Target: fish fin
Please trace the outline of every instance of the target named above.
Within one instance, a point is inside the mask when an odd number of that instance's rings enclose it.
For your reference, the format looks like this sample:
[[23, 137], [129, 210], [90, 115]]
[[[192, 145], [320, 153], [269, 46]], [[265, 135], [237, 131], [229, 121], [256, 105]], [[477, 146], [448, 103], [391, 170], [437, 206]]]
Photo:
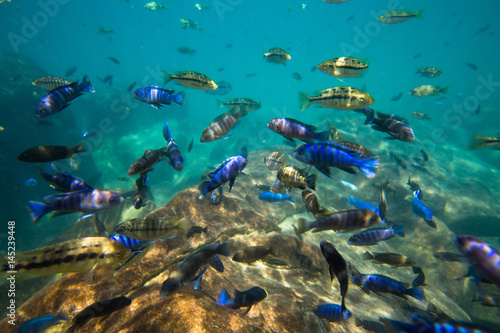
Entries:
[[428, 219], [424, 218], [423, 220], [431, 227], [435, 229], [438, 229], [436, 224], [432, 219]]
[[350, 174], [357, 175], [359, 174], [359, 172], [355, 167], [349, 166], [345, 166], [343, 167], [337, 167], [340, 169]]
[[364, 260], [374, 260], [375, 258], [370, 252], [366, 251], [366, 252], [362, 254], [363, 261]]
[[302, 92], [299, 92], [299, 102], [302, 111], [304, 110], [312, 104], [310, 101], [311, 96], [308, 95]]
[[423, 288], [419, 287], [417, 288], [415, 288], [407, 289], [406, 293], [407, 295], [415, 298], [420, 301], [425, 303], [425, 297]]
[[33, 201], [28, 201], [28, 207], [30, 211], [31, 218], [33, 222], [33, 223], [37, 223], [39, 219], [49, 212], [53, 211], [52, 205], [44, 203]]
[[50, 216], [52, 218], [59, 216], [61, 216], [76, 213], [72, 211], [67, 211], [57, 210], [53, 212]]
[[230, 256], [231, 255], [230, 248], [230, 243], [228, 242], [227, 242], [220, 244], [217, 248], [216, 253], [222, 255], [226, 256]]
[[91, 92], [91, 93], [95, 92], [95, 90], [92, 86], [89, 77], [86, 75], [85, 74], [82, 80], [82, 81], [78, 87], [78, 90], [86, 92]]
[[150, 106], [156, 109], [161, 109], [162, 107], [162, 105], [160, 104], [150, 104]]
[[223, 288], [220, 294], [219, 298], [217, 302], [218, 305], [225, 306], [231, 305], [233, 303], [233, 299], [232, 298], [229, 294], [225, 288]]
[[331, 134], [330, 130], [326, 130], [321, 132], [315, 133], [315, 136], [316, 140], [321, 141], [327, 141], [329, 140], [330, 132]]
[[173, 94], [173, 98], [174, 102], [180, 105], [184, 105], [185, 101], [184, 102], [185, 95], [186, 94], [182, 91], [178, 93], [174, 95]]
[[423, 19], [423, 13], [425, 9], [426, 8], [424, 8], [420, 10], [415, 13], [415, 18]]
[[40, 167], [37, 166], [36, 169], [37, 167], [37, 172], [41, 178], [42, 177], [45, 181], [49, 181], [51, 180], [51, 176], [43, 171]]
[[180, 230], [184, 232], [187, 232], [188, 230], [188, 226], [189, 218], [186, 216], [183, 217], [183, 218], [179, 220], [177, 225], [176, 228], [176, 229]]
[[316, 190], [316, 186], [317, 178], [318, 178], [317, 174], [313, 174], [307, 177], [307, 186], [313, 190]]
[[331, 168], [329, 166], [315, 165], [316, 169], [322, 173], [327, 177], [333, 180], [334, 179], [331, 173]]
[[300, 218], [297, 222], [296, 236], [297, 235], [299, 235], [311, 229], [310, 226], [310, 222], [303, 218]]
[[230, 192], [232, 188], [232, 187], [234, 184], [236, 177], [234, 177], [230, 179], [229, 182], [229, 191], [227, 192]]
[[283, 136], [285, 139], [295, 144], [297, 142], [292, 138], [288, 138], [290, 137]]
[[[254, 304], [250, 305], [246, 311], [242, 314], [242, 317], [246, 315], [251, 309], [253, 305]], [[283, 64], [286, 66], [286, 65], [284, 62]]]
[[[76, 146], [71, 149], [76, 153], [86, 152], [87, 151], [84, 147], [85, 142], [80, 142], [80, 143], [76, 145]], [[81, 180], [80, 178], [79, 180]]]
[[171, 136], [171, 131], [169, 127], [167, 122], [164, 123], [163, 132], [162, 131], [164, 139], [168, 142], [166, 143], [168, 143], [172, 137]]
[[486, 147], [488, 144], [487, 142], [489, 138], [488, 137], [475, 134], [472, 140], [470, 147], [471, 150], [474, 150]]
[[210, 181], [206, 180], [199, 184], [198, 189], [200, 193], [199, 198], [200, 199], [202, 199], [209, 191]]
[[380, 165], [380, 158], [379, 156], [375, 156], [373, 157], [372, 157], [361, 160], [362, 164], [359, 167], [362, 172], [369, 178], [374, 178], [376, 174], [377, 170]]
[[172, 75], [169, 73], [165, 71], [162, 71], [163, 74], [164, 84], [166, 84], [172, 80]]
[[402, 223], [400, 224], [394, 229], [394, 233], [399, 235], [400, 236], [404, 238], [405, 236], [404, 226]]
[[445, 86], [447, 87], [441, 88], [440, 87], [439, 92], [444, 93], [442, 94], [447, 94], [448, 92], [448, 90], [449, 86]]

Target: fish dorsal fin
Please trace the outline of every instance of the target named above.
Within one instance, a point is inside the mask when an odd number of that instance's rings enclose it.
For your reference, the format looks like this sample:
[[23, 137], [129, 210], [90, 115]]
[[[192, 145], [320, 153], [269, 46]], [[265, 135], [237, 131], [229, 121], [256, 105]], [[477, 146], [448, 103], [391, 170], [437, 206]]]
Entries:
[[236, 115], [238, 111], [237, 108], [236, 108], [231, 109], [231, 110], [224, 113], [216, 117], [212, 122], [213, 123], [225, 118], [227, 118], [229, 116], [234, 116]]
[[362, 155], [363, 154], [356, 151], [342, 145], [338, 143], [329, 141], [318, 141], [314, 144], [318, 145], [319, 144], [328, 146], [333, 147], [337, 149], [341, 150], [355, 157], [358, 157]]
[[387, 119], [394, 119], [403, 122], [408, 125], [409, 125], [409, 123], [405, 118], [398, 116], [394, 114], [387, 114], [379, 112], [377, 112], [377, 116], [380, 118]]
[[316, 126], [307, 124], [292, 118], [285, 118], [288, 120], [292, 122], [300, 125], [304, 127], [308, 130], [312, 132], [314, 132], [318, 129], [317, 128]]

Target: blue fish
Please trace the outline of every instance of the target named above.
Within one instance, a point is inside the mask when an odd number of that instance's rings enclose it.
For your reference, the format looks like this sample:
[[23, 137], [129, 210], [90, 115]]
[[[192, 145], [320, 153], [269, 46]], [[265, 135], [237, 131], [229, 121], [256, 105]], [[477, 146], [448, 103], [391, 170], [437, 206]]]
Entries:
[[243, 171], [247, 164], [247, 160], [242, 156], [234, 156], [229, 158], [224, 161], [216, 168], [209, 173], [204, 176], [205, 179], [198, 187], [200, 193], [199, 198], [203, 198], [207, 193], [216, 189], [221, 186], [225, 183], [229, 181], [229, 193], [233, 185], [237, 176]]
[[394, 225], [389, 228], [373, 228], [354, 235], [348, 240], [348, 244], [351, 245], [357, 246], [374, 245], [381, 241], [387, 240], [393, 238], [397, 234], [403, 237], [405, 236], [403, 224], [400, 224], [394, 228]]
[[156, 241], [141, 241], [137, 240], [118, 234], [108, 238], [110, 239], [119, 242], [123, 243], [127, 248], [133, 251], [136, 251], [141, 249], [148, 245], [152, 244]]
[[35, 115], [38, 119], [52, 115], [61, 111], [68, 106], [71, 101], [77, 97], [83, 95], [83, 92], [95, 92], [95, 91], [90, 82], [89, 78], [86, 74], [79, 85], [77, 80], [67, 85], [56, 88], [48, 92], [40, 101], [35, 109]]
[[45, 181], [50, 182], [57, 186], [61, 190], [65, 192], [88, 191], [94, 189], [87, 184], [81, 179], [70, 174], [66, 173], [57, 172], [57, 170], [55, 175], [50, 175], [44, 172], [41, 168], [37, 167], [37, 172]]
[[368, 209], [373, 211], [378, 214], [381, 218], [381, 223], [385, 223], [386, 222], [382, 219], [380, 211], [377, 208], [370, 204], [360, 200], [355, 197], [353, 197], [350, 195], [348, 195], [348, 200], [349, 200], [348, 204], [351, 205], [355, 206], [358, 209]]
[[303, 162], [314, 166], [328, 177], [331, 178], [330, 167], [337, 167], [345, 171], [352, 173], [349, 169], [351, 167], [357, 167], [369, 178], [375, 177], [377, 169], [380, 165], [380, 156], [375, 156], [363, 159], [359, 159], [361, 153], [353, 151], [334, 142], [324, 141], [326, 142], [317, 142], [314, 144], [304, 144], [296, 149], [293, 154], [296, 159]]
[[96, 129], [92, 129], [92, 130], [85, 131], [82, 133], [82, 137], [86, 138], [94, 136], [100, 133], [100, 130]]
[[68, 319], [59, 314], [56, 317], [51, 314], [47, 315], [41, 316], [31, 319], [20, 326], [17, 331], [19, 333], [30, 333], [43, 332], [47, 329], [57, 325], [64, 321], [68, 321]]
[[268, 191], [267, 192], [261, 193], [258, 198], [261, 200], [266, 201], [275, 202], [287, 200], [293, 203], [294, 203], [294, 196], [290, 196], [285, 194], [275, 193]]
[[418, 190], [414, 192], [414, 196], [412, 200], [412, 208], [416, 215], [419, 217], [423, 218], [425, 222], [429, 224], [432, 227], [436, 228], [436, 224], [432, 221], [433, 217], [433, 213], [419, 198], [421, 191], [422, 190]]
[[37, 181], [32, 178], [30, 178], [28, 179], [23, 182], [24, 186], [28, 187], [32, 187], [36, 185], [37, 183]]
[[231, 309], [238, 309], [242, 307], [248, 307], [248, 308], [243, 315], [249, 312], [252, 306], [263, 300], [268, 296], [265, 290], [259, 287], [253, 287], [244, 291], [240, 291], [236, 290], [234, 298], [230, 296], [226, 289], [222, 289], [217, 304]]
[[184, 105], [184, 92], [180, 92], [175, 94], [175, 90], [165, 89], [159, 86], [152, 85], [146, 87], [137, 89], [133, 94], [133, 98], [142, 102], [149, 103], [153, 108], [160, 109], [164, 105], [170, 105], [172, 101], [180, 105]]
[[330, 322], [336, 322], [349, 319], [352, 315], [350, 311], [346, 308], [343, 312], [341, 305], [331, 304], [324, 304], [316, 306], [318, 308], [312, 311], [320, 318], [325, 319]]
[[218, 88], [214, 90], [205, 91], [207, 94], [212, 95], [225, 95], [231, 92], [232, 90], [232, 85], [228, 82], [222, 80], [217, 82], [216, 83], [216, 84]]
[[434, 320], [429, 318], [425, 318], [415, 314], [409, 314], [410, 317], [413, 322], [413, 324], [401, 322], [383, 318], [382, 321], [388, 332], [414, 332], [437, 333], [492, 333], [495, 332], [491, 330], [472, 323], [460, 322], [449, 320], [438, 319]]
[[361, 289], [367, 293], [371, 291], [376, 293], [381, 292], [389, 293], [399, 297], [406, 298], [406, 296], [411, 296], [422, 302], [425, 302], [424, 290], [420, 287], [416, 288], [407, 288], [411, 285], [396, 280], [386, 276], [377, 274], [360, 274], [351, 280], [355, 284], [361, 287]]
[[180, 171], [183, 169], [183, 159], [181, 155], [180, 151], [176, 143], [172, 137], [170, 128], [166, 122], [163, 129], [163, 136], [167, 143], [167, 149], [165, 154], [169, 158], [170, 164], [175, 170]]
[[291, 142], [295, 142], [294, 140], [295, 138], [306, 142], [323, 141], [328, 140], [330, 134], [329, 130], [322, 132], [316, 132], [317, 127], [307, 124], [301, 122], [297, 120], [289, 118], [275, 118], [270, 121], [267, 125], [269, 129], [281, 135]]
[[212, 204], [215, 205], [219, 205], [222, 201], [224, 195], [223, 194], [223, 187], [221, 186], [212, 192], [211, 199]]

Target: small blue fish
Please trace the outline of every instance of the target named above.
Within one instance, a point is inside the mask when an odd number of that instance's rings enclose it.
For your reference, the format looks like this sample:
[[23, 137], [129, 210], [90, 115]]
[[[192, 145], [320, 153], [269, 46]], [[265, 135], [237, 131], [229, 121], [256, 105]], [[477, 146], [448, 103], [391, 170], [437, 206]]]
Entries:
[[97, 135], [99, 132], [100, 134], [100, 130], [96, 129], [91, 129], [93, 130], [85, 131], [82, 133], [82, 137], [87, 138]]
[[175, 170], [180, 171], [183, 169], [183, 159], [179, 149], [171, 134], [171, 130], [169, 128], [167, 123], [164, 124], [163, 135], [164, 138], [167, 142], [167, 149], [165, 154], [170, 159], [170, 164]]
[[152, 85], [146, 87], [137, 89], [133, 94], [133, 98], [142, 102], [149, 103], [153, 108], [160, 109], [164, 105], [170, 105], [172, 101], [180, 105], [184, 105], [184, 92], [180, 92], [175, 94], [175, 90], [165, 89], [159, 86]]
[[225, 183], [229, 181], [229, 193], [233, 185], [237, 176], [242, 173], [247, 164], [247, 160], [242, 156], [234, 156], [229, 158], [224, 161], [216, 168], [209, 173], [205, 175], [205, 179], [198, 187], [200, 193], [199, 198], [203, 198], [207, 193], [216, 189]]
[[123, 243], [128, 249], [132, 250], [132, 252], [135, 250], [141, 249], [148, 245], [152, 244], [156, 241], [141, 241], [130, 238], [127, 237], [119, 234], [118, 234], [108, 238], [110, 239], [119, 242]]
[[386, 276], [378, 274], [360, 274], [352, 279], [353, 283], [361, 287], [361, 289], [367, 293], [371, 291], [376, 293], [381, 292], [389, 293], [399, 297], [406, 298], [406, 296], [410, 296], [422, 302], [425, 302], [424, 290], [420, 287], [416, 288], [407, 288], [411, 285], [396, 280]]
[[66, 108], [72, 100], [79, 96], [83, 95], [83, 92], [95, 92], [95, 91], [90, 82], [89, 78], [86, 74], [79, 85], [78, 80], [66, 85], [54, 89], [48, 92], [40, 101], [35, 109], [35, 115], [37, 118], [41, 118], [49, 116], [59, 112]]
[[19, 333], [28, 333], [45, 332], [49, 328], [57, 325], [64, 321], [67, 321], [68, 319], [59, 314], [55, 317], [51, 314], [41, 316], [31, 319], [20, 326], [17, 331]]
[[410, 314], [409, 316], [414, 324], [401, 322], [383, 318], [382, 321], [388, 332], [407, 332], [452, 333], [492, 333], [495, 332], [491, 330], [472, 323], [460, 322], [440, 319], [432, 320], [429, 318], [425, 318], [415, 314]]
[[37, 183], [37, 181], [32, 178], [28, 178], [30, 179], [25, 180], [23, 184], [24, 184], [24, 186], [28, 187], [32, 187], [36, 185]]
[[436, 228], [436, 224], [432, 221], [433, 217], [433, 213], [419, 198], [421, 191], [422, 190], [418, 190], [414, 192], [414, 196], [412, 200], [412, 208], [416, 215], [424, 219], [424, 221], [430, 225], [432, 227]]
[[294, 200], [294, 196], [290, 196], [285, 194], [275, 193], [269, 191], [267, 192], [261, 193], [258, 198], [264, 201], [275, 202], [287, 200], [293, 203], [295, 202]]
[[317, 309], [312, 311], [320, 318], [323, 318], [330, 322], [336, 322], [349, 319], [352, 315], [350, 311], [346, 308], [343, 312], [341, 305], [331, 304], [321, 304], [323, 305], [318, 305]]
[[403, 224], [400, 224], [396, 227], [392, 226], [389, 228], [373, 228], [354, 235], [347, 241], [349, 245], [359, 246], [374, 245], [381, 241], [387, 240], [393, 238], [397, 234], [403, 237], [405, 236]]
[[212, 204], [215, 205], [219, 205], [222, 201], [224, 195], [223, 194], [223, 187], [221, 186], [212, 192], [211, 199]]
[[[374, 211], [378, 215], [381, 217], [380, 211], [377, 208], [370, 204], [360, 200], [355, 197], [352, 197], [350, 194], [348, 197], [349, 202], [347, 203], [354, 206], [358, 209], [368, 209]], [[385, 223], [385, 221], [381, 219], [381, 223]]]
[[249, 312], [252, 306], [263, 300], [268, 296], [265, 290], [259, 287], [253, 287], [244, 291], [240, 291], [236, 290], [234, 298], [230, 296], [226, 289], [222, 289], [217, 304], [231, 309], [238, 309], [242, 307], [249, 307], [243, 315]]

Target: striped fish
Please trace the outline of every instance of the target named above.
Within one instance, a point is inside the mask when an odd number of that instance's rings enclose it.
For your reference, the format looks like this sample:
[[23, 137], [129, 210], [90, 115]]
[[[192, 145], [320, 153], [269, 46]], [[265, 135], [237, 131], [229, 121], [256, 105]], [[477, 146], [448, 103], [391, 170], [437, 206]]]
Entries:
[[175, 170], [180, 171], [183, 169], [183, 159], [176, 143], [173, 139], [171, 135], [171, 131], [167, 123], [164, 124], [163, 135], [164, 138], [167, 142], [167, 146], [165, 154], [169, 159], [172, 166]]
[[13, 270], [21, 274], [39, 275], [41, 276], [72, 272], [84, 272], [92, 270], [98, 267], [106, 267], [115, 266], [130, 255], [130, 251], [124, 244], [109, 239], [105, 237], [86, 237], [67, 241], [47, 246], [31, 251], [16, 254], [15, 267], [11, 270], [5, 263], [2, 268], [2, 272]]
[[242, 156], [234, 156], [225, 160], [216, 168], [202, 177], [205, 179], [200, 184], [198, 187], [200, 194], [198, 199], [202, 199], [207, 193], [216, 189], [221, 186], [225, 183], [229, 181], [229, 192], [230, 192], [237, 176], [243, 171], [247, 164], [247, 160]]
[[271, 170], [279, 170], [282, 166], [286, 164], [287, 158], [284, 153], [280, 152], [271, 152], [264, 160], [264, 161], [267, 167]]
[[217, 84], [211, 79], [207, 76], [203, 74], [193, 71], [189, 71], [181, 72], [175, 75], [170, 74], [162, 70], [164, 78], [164, 85], [172, 80], [178, 81], [181, 85], [192, 88], [202, 90], [214, 90], [218, 88]]
[[130, 167], [128, 171], [128, 175], [135, 175], [141, 173], [152, 171], [152, 167], [157, 163], [163, 160], [167, 157], [166, 154], [167, 147], [163, 147], [156, 150], [149, 149], [144, 152], [143, 156], [133, 163]]
[[374, 103], [374, 99], [367, 93], [353, 87], [335, 87], [320, 91], [317, 96], [310, 96], [299, 91], [299, 101], [302, 111], [313, 104], [319, 104], [324, 107], [342, 110], [350, 110], [359, 109], [370, 105]]
[[177, 216], [172, 216], [164, 218], [155, 218], [149, 217], [130, 219], [119, 224], [114, 228], [114, 232], [120, 235], [140, 241], [150, 241], [160, 239], [175, 230], [179, 230], [187, 232], [188, 219], [185, 217], [179, 220]]
[[52, 90], [56, 88], [70, 84], [70, 82], [61, 77], [45, 76], [46, 77], [39, 78], [32, 82], [33, 85], [39, 87], [49, 90]]
[[324, 141], [328, 140], [330, 134], [330, 130], [322, 132], [316, 132], [317, 127], [312, 125], [306, 124], [294, 119], [290, 118], [274, 118], [266, 125], [269, 129], [281, 135], [286, 139], [295, 143], [294, 139], [298, 139], [306, 142], [319, 141]]
[[403, 118], [393, 114], [385, 114], [377, 111], [377, 118], [375, 115], [375, 111], [368, 107], [366, 107], [355, 111], [365, 114], [367, 118], [364, 123], [365, 125], [372, 124], [372, 128], [375, 130], [388, 133], [391, 137], [385, 138], [387, 139], [394, 140], [395, 139], [406, 142], [412, 142], [416, 139], [414, 133], [407, 120]]
[[153, 243], [155, 242], [153, 241], [141, 241], [137, 240], [121, 235], [117, 234], [109, 238], [110, 239], [119, 242], [123, 243], [127, 248], [128, 249], [132, 251], [135, 251]]
[[70, 213], [79, 212], [89, 213], [114, 207], [121, 203], [123, 199], [121, 196], [113, 192], [105, 190], [97, 190], [93, 190], [70, 192], [69, 193], [57, 194], [45, 197], [44, 199], [47, 203], [32, 201], [28, 201], [28, 207], [30, 211], [32, 220], [35, 223], [46, 214], [55, 211], [57, 212], [51, 216], [53, 216]]
[[351, 205], [355, 206], [358, 209], [369, 209], [373, 211], [378, 214], [381, 218], [381, 222], [384, 223], [384, 222], [382, 219], [380, 211], [375, 207], [374, 206], [359, 199], [350, 195], [348, 195], [348, 204]]
[[352, 230], [366, 228], [380, 222], [380, 218], [373, 210], [364, 209], [362, 210], [346, 210], [333, 213], [324, 216], [318, 216], [321, 218], [312, 222], [302, 218], [298, 220], [298, 224], [296, 234], [299, 235], [313, 228], [333, 230]]
[[37, 167], [37, 171], [40, 176], [46, 181], [52, 183], [65, 192], [86, 191], [94, 189], [87, 184], [81, 179], [70, 174], [58, 172], [54, 175], [50, 175], [44, 172], [41, 168]]
[[423, 289], [421, 287], [417, 288], [409, 288], [409, 284], [399, 281], [383, 275], [377, 274], [360, 274], [352, 279], [353, 283], [359, 286], [367, 293], [370, 291], [377, 293], [382, 292], [389, 293], [406, 299], [406, 296], [410, 296], [422, 302], [425, 302], [425, 298]]
[[355, 78], [360, 76], [362, 72], [368, 69], [369, 63], [367, 63], [366, 59], [360, 59], [348, 57], [337, 57], [323, 62], [317, 66], [317, 69], [329, 75], [340, 78]]
[[318, 214], [326, 215], [331, 213], [325, 208], [322, 209], [316, 196], [313, 191], [308, 190], [306, 190], [302, 192], [302, 199], [305, 205], [308, 214], [311, 213], [315, 216]]
[[277, 177], [280, 181], [288, 186], [291, 186], [299, 189], [304, 190], [308, 187], [315, 191], [316, 189], [317, 174], [307, 175], [306, 169], [301, 169], [293, 165], [286, 165], [281, 168], [278, 171]]
[[147, 193], [147, 184], [148, 180], [147, 176], [147, 172], [143, 172], [145, 173], [140, 173], [140, 177], [136, 180], [135, 185], [136, 183], [137, 190], [134, 195], [133, 202], [134, 207], [135, 209], [139, 209], [146, 205], [145, 201], [145, 197]]
[[405, 236], [403, 224], [399, 224], [397, 227], [392, 226], [389, 228], [373, 228], [351, 236], [347, 243], [350, 245], [359, 246], [374, 245], [379, 242], [393, 238], [397, 234], [403, 237]]
[[336, 143], [327, 141], [325, 142], [317, 142], [314, 144], [304, 144], [296, 149], [293, 154], [296, 159], [303, 162], [314, 166], [320, 171], [328, 177], [331, 178], [330, 167], [336, 167], [342, 169], [343, 171], [350, 172], [352, 167], [357, 167], [369, 178], [375, 177], [377, 170], [380, 165], [380, 157], [376, 156], [359, 160], [361, 154], [350, 150]]
[[90, 82], [89, 78], [86, 74], [79, 85], [77, 80], [65, 86], [61, 86], [50, 91], [40, 101], [35, 109], [35, 115], [37, 118], [41, 118], [49, 116], [61, 111], [68, 106], [71, 101], [77, 97], [83, 95], [83, 92], [95, 92], [95, 91]]
[[226, 101], [222, 101], [218, 100], [217, 103], [218, 103], [218, 107], [230, 107], [232, 108], [237, 107], [246, 111], [249, 112], [257, 110], [261, 108], [261, 104], [249, 98], [233, 98], [233, 99]]
[[200, 142], [211, 142], [220, 139], [225, 138], [227, 134], [236, 124], [240, 118], [247, 115], [247, 111], [235, 107], [227, 112], [222, 114], [215, 118], [209, 126], [205, 128], [201, 135]]
[[384, 14], [377, 18], [378, 22], [389, 24], [393, 24], [403, 22], [411, 18], [417, 18], [422, 19], [423, 17], [423, 13], [424, 9], [422, 9], [416, 12], [414, 12], [407, 10], [400, 9], [396, 10], [390, 11]]
[[171, 105], [172, 101], [180, 105], [184, 105], [184, 92], [175, 93], [175, 90], [165, 89], [158, 86], [152, 85], [146, 87], [137, 89], [133, 94], [133, 98], [142, 102], [149, 103], [153, 108], [159, 109], [165, 105]]

